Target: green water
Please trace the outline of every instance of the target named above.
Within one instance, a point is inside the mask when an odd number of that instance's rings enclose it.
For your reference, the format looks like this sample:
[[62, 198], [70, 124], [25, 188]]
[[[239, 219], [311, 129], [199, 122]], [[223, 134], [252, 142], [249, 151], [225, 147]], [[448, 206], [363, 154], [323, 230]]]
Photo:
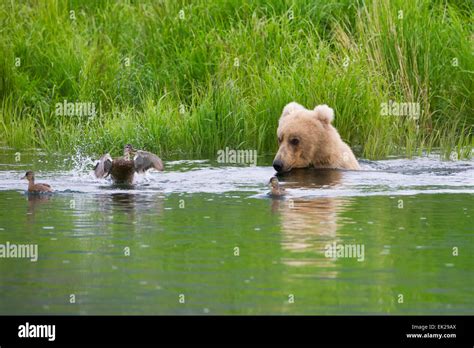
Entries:
[[[37, 263], [26, 259], [0, 258], [0, 314], [368, 314], [379, 313], [402, 314], [474, 314], [474, 292], [472, 163], [467, 164], [467, 171], [425, 170], [424, 184], [416, 182], [420, 174], [406, 174], [403, 178], [384, 172], [346, 173], [334, 183], [301, 183], [293, 178], [281, 178], [289, 191], [287, 199], [269, 199], [266, 179], [274, 173], [269, 166], [222, 169], [205, 162], [176, 163], [167, 174], [152, 173], [141, 184], [129, 189], [112, 188], [109, 183], [91, 178], [87, 172], [71, 177], [77, 170], [53, 169], [38, 157], [33, 157], [30, 164], [38, 167], [42, 163], [50, 168], [37, 175], [57, 188], [56, 194], [46, 197], [24, 195], [26, 184], [18, 179], [28, 165], [10, 164], [4, 155], [0, 175], [0, 243], [37, 244], [39, 255]], [[325, 245], [333, 243], [364, 245], [364, 259], [325, 257]], [[373, 177], [385, 177], [377, 182]], [[361, 186], [349, 183], [364, 182]]]

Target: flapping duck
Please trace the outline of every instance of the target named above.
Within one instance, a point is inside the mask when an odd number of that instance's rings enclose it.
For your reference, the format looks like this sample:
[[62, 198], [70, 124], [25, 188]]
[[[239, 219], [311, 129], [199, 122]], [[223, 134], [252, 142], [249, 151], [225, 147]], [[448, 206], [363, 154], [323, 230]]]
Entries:
[[146, 151], [134, 149], [132, 145], [128, 144], [124, 148], [124, 153], [123, 157], [113, 159], [108, 153], [102, 156], [99, 160], [94, 169], [95, 176], [98, 178], [103, 178], [110, 175], [115, 183], [133, 184], [134, 173], [143, 173], [149, 169], [153, 168], [159, 171], [163, 171], [163, 164], [161, 159], [154, 154]]

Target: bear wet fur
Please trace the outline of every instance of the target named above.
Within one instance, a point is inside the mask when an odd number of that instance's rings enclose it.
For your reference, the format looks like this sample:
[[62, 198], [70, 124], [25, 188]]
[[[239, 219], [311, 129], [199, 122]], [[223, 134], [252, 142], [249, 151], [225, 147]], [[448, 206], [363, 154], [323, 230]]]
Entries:
[[307, 109], [294, 101], [285, 106], [279, 121], [277, 132], [279, 147], [278, 151], [273, 162], [274, 169], [278, 172], [287, 172], [295, 168], [307, 168], [305, 167], [359, 170], [360, 166], [351, 149], [341, 138], [337, 130], [332, 124], [334, 117], [334, 110], [326, 105], [318, 105], [313, 110]]

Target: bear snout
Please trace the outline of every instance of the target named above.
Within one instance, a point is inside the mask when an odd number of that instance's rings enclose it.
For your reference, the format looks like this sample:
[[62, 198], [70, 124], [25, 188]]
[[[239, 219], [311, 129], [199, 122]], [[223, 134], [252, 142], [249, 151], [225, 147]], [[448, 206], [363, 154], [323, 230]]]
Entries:
[[273, 165], [274, 169], [278, 172], [281, 172], [282, 171], [284, 166], [283, 167], [283, 163], [280, 159], [276, 159], [273, 161]]

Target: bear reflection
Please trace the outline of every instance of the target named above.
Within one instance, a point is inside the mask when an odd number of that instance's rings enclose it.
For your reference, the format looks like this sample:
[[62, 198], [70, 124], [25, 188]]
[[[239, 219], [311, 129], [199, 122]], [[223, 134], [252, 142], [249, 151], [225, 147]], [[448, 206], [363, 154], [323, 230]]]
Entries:
[[[324, 256], [325, 246], [338, 240], [337, 232], [343, 217], [339, 216], [350, 206], [351, 200], [346, 197], [327, 197], [322, 191], [323, 197], [314, 197], [315, 190], [329, 190], [343, 183], [344, 172], [339, 170], [319, 169], [302, 169], [278, 176], [280, 183], [286, 188], [288, 193], [284, 200], [278, 199], [272, 199], [272, 211], [279, 214], [281, 218], [282, 240], [282, 249], [292, 252], [282, 261], [288, 265], [296, 266], [309, 265], [317, 265], [322, 268], [318, 271], [320, 276], [331, 277], [336, 277], [337, 273], [333, 270], [324, 267], [333, 268], [335, 265], [333, 260]], [[299, 197], [292, 197], [292, 190], [308, 190], [308, 197], [304, 198], [304, 192], [294, 192]], [[298, 256], [292, 253], [300, 253]]]

